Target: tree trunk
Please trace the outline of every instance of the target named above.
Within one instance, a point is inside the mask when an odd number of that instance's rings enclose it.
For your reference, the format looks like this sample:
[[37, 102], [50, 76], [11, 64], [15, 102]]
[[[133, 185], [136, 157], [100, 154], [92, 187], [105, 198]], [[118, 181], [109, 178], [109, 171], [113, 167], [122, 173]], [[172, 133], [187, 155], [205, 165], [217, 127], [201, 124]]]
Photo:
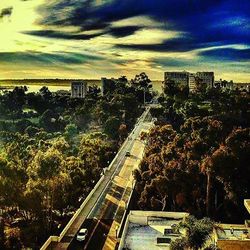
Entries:
[[162, 210], [163, 212], [165, 210], [167, 203], [167, 195], [165, 195], [162, 202], [163, 205]]
[[212, 200], [212, 178], [211, 173], [208, 169], [207, 174], [207, 180], [206, 195], [206, 214], [209, 218], [211, 214]]

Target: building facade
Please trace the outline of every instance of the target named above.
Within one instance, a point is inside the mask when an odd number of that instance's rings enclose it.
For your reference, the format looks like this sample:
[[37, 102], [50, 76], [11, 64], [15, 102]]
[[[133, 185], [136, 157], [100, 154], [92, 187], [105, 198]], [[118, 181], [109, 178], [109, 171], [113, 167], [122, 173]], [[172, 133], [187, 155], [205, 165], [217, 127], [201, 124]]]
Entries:
[[102, 78], [101, 79], [101, 93], [103, 97], [106, 93], [111, 91], [115, 89], [116, 82], [117, 80], [113, 78], [109, 79], [104, 77]]
[[175, 82], [173, 83], [180, 85], [184, 85], [184, 86], [188, 85], [189, 73], [189, 72], [184, 71], [182, 72], [165, 72], [164, 74], [164, 78], [165, 82], [170, 81], [168, 80], [173, 81]]
[[73, 81], [71, 84], [71, 97], [74, 98], [85, 98], [85, 97], [87, 93], [87, 83], [83, 81]]
[[163, 84], [164, 84], [163, 88], [171, 81], [180, 86], [188, 86], [189, 88], [189, 92], [193, 93], [197, 91], [196, 81], [197, 81], [201, 84], [204, 85], [204, 90], [206, 86], [211, 88], [214, 87], [214, 72], [204, 72], [190, 73], [186, 71], [182, 71], [184, 72], [165, 72], [164, 75], [164, 80]]
[[189, 75], [189, 80], [188, 84], [189, 88], [189, 92], [191, 92], [192, 93], [196, 91], [196, 78], [195, 74], [191, 73]]
[[206, 84], [207, 87], [212, 88], [214, 85], [214, 72], [197, 72], [196, 75], [196, 77], [200, 78], [202, 82], [202, 84]]

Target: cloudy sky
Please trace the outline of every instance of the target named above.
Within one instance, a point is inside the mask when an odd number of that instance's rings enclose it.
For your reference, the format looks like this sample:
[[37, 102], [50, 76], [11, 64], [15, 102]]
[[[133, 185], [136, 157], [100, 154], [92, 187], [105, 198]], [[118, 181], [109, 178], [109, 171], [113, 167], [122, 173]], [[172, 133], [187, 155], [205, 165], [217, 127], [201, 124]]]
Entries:
[[130, 78], [137, 73], [144, 71], [153, 79], [163, 79], [163, 72], [168, 70], [207, 71], [215, 71], [217, 79], [221, 78], [243, 82], [250, 82], [250, 0], [244, 0], [87, 0], [0, 0], [0, 78], [90, 78], [95, 79], [105, 76], [109, 77], [114, 76], [126, 75]]

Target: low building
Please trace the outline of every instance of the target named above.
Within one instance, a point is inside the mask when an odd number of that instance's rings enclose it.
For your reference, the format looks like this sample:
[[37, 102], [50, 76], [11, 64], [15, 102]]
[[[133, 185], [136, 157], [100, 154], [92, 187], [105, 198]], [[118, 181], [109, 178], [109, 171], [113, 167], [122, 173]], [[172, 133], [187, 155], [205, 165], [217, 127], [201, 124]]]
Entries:
[[85, 97], [87, 93], [87, 82], [83, 81], [73, 81], [71, 84], [71, 97], [74, 98], [85, 98]]
[[239, 91], [244, 92], [250, 93], [250, 84], [248, 83], [235, 83], [234, 85], [234, 89]]
[[136, 250], [140, 250], [144, 249], [151, 250], [165, 250], [169, 249], [171, 241], [181, 238], [184, 234], [183, 232], [176, 233], [174, 229], [183, 219], [189, 215], [188, 213], [174, 212], [145, 211], [130, 211], [126, 221], [121, 239], [119, 246], [119, 250], [131, 249]]
[[237, 90], [241, 92], [245, 92], [249, 93], [250, 91], [250, 84], [248, 83], [235, 83], [231, 80], [229, 81], [220, 79], [219, 81], [215, 81], [214, 83], [214, 87], [216, 88], [225, 89], [233, 90]]
[[228, 81], [220, 79], [219, 81], [215, 81], [214, 83], [214, 87], [216, 88], [225, 89], [231, 89], [232, 91], [233, 87], [233, 81], [228, 82]]
[[213, 234], [215, 235], [214, 240], [218, 248], [222, 250], [249, 250], [250, 248], [250, 228], [243, 224], [242, 225], [230, 224], [222, 224], [220, 225], [223, 230], [218, 230]]
[[174, 81], [174, 83], [179, 85], [186, 86], [188, 85], [189, 73], [190, 72], [184, 71], [182, 72], [165, 72], [164, 75], [164, 79], [166, 84], [169, 81]]
[[[250, 248], [250, 232], [249, 221], [246, 220], [245, 223], [240, 225], [236, 224], [220, 224], [220, 226], [222, 230], [214, 230], [214, 233], [212, 238], [214, 242], [214, 244], [216, 244], [220, 250], [249, 250]], [[246, 199], [245, 201], [244, 199], [244, 204], [249, 213], [250, 213], [250, 199]]]

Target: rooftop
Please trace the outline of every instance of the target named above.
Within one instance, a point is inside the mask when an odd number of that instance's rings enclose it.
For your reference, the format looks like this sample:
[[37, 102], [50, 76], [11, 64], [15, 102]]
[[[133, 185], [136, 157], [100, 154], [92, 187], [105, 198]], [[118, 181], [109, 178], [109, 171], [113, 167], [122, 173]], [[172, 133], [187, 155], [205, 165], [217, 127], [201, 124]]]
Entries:
[[250, 213], [250, 199], [245, 199], [244, 202], [244, 204], [249, 213]]
[[219, 231], [217, 232], [218, 240], [249, 240], [250, 242], [250, 229], [243, 225], [221, 224], [223, 225], [221, 225], [224, 231]]
[[184, 232], [180, 231], [180, 233], [174, 233], [173, 229], [175, 225], [182, 221], [182, 219], [189, 215], [186, 213], [177, 213], [163, 212], [135, 211], [131, 211], [127, 219], [124, 230], [119, 249], [144, 250], [165, 250], [169, 249], [170, 243], [171, 241], [181, 237]]

